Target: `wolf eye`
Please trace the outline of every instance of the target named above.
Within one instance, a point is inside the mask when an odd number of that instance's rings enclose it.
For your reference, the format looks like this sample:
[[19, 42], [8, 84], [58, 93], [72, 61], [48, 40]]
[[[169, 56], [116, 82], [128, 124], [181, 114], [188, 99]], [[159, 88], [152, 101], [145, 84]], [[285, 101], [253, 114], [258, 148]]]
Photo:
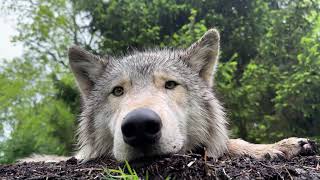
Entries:
[[165, 88], [168, 89], [173, 89], [179, 84], [177, 82], [173, 81], [167, 81], [165, 84]]
[[123, 87], [119, 86], [115, 87], [112, 91], [112, 93], [114, 96], [118, 96], [118, 97], [123, 95], [124, 94], [124, 90]]

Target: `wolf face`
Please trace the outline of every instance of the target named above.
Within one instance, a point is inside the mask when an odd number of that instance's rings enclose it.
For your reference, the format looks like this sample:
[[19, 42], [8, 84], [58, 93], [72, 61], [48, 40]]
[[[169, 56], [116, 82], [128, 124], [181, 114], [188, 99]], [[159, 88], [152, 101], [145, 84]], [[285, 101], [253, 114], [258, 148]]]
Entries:
[[77, 158], [88, 160], [88, 159], [106, 156], [113, 156], [119, 161], [136, 159], [141, 157], [175, 153], [181, 153], [205, 146], [209, 155], [213, 157], [221, 156], [226, 150], [227, 138], [226, 122], [222, 108], [212, 92], [213, 76], [218, 60], [219, 48], [219, 33], [211, 28], [201, 39], [185, 50], [170, 50], [166, 49], [141, 52], [135, 52], [127, 56], [116, 58], [111, 57], [105, 58], [98, 57], [75, 46], [69, 49], [69, 56], [70, 66], [76, 78], [83, 100], [83, 106], [79, 121], [78, 138], [78, 150]]

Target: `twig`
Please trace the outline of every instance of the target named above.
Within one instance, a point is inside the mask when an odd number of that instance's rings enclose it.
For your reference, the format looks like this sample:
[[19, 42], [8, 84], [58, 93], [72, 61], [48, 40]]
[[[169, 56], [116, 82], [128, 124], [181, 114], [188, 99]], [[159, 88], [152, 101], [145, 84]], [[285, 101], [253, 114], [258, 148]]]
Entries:
[[82, 169], [76, 169], [73, 171], [90, 171], [88, 172], [93, 171], [103, 171], [103, 169], [101, 168], [84, 168]]
[[205, 146], [204, 148], [204, 155], [205, 165], [207, 162], [207, 150]]
[[172, 156], [185, 157], [191, 158], [192, 156], [184, 154], [173, 154]]
[[190, 167], [196, 162], [196, 158], [194, 158], [194, 160], [188, 163], [187, 166]]
[[207, 162], [207, 151], [206, 147], [202, 147], [204, 148], [204, 158], [203, 156], [205, 163], [205, 167], [204, 165], [205, 171], [206, 172], [204, 173], [209, 174], [209, 164]]
[[222, 170], [225, 176], [229, 179], [231, 179], [230, 176], [228, 176], [224, 168], [222, 169], [224, 170]]
[[285, 168], [285, 169], [287, 172], [291, 180], [293, 179], [290, 173], [286, 167]]

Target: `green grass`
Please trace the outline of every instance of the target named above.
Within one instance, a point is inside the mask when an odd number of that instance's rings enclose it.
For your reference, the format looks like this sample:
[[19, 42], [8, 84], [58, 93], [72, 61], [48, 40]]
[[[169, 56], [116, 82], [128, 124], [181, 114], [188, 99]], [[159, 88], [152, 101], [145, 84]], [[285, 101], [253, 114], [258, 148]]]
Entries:
[[[115, 169], [111, 169], [105, 168], [104, 171], [104, 179], [113, 180], [121, 179], [122, 180], [138, 180], [142, 179], [149, 180], [149, 175], [148, 171], [146, 171], [146, 175], [142, 178], [139, 177], [134, 169], [132, 169], [128, 162], [129, 161], [125, 161], [125, 164], [123, 168]], [[170, 180], [170, 179], [169, 175], [165, 180]]]
[[[117, 179], [132, 180], [138, 180], [140, 179], [135, 170], [131, 168], [131, 167], [127, 161], [125, 161], [125, 164], [123, 168], [121, 170], [120, 166], [119, 169], [107, 169], [107, 167], [104, 171], [105, 175], [104, 178], [106, 179], [113, 180]], [[148, 180], [148, 173], [146, 173], [146, 175], [145, 179]]]

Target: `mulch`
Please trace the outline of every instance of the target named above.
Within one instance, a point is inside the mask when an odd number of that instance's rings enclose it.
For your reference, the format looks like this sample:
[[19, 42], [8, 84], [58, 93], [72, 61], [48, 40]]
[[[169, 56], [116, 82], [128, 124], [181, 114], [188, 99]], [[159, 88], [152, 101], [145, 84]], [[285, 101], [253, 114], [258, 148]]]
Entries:
[[[204, 159], [201, 155], [195, 154], [190, 154], [186, 155], [173, 155], [142, 160], [128, 163], [135, 170], [140, 178], [145, 179], [146, 175], [150, 179], [164, 179], [168, 178], [173, 179], [320, 179], [320, 156], [318, 155], [296, 157], [290, 160], [281, 159], [267, 160], [258, 160], [248, 157], [227, 157], [217, 160], [209, 159]], [[126, 167], [124, 163], [119, 163], [112, 159], [104, 159], [94, 160], [84, 163], [80, 162], [74, 158], [68, 160], [56, 163], [46, 163], [42, 162], [26, 163], [20, 163], [5, 165], [0, 165], [0, 179], [88, 179], [108, 179], [108, 169], [117, 169]]]

